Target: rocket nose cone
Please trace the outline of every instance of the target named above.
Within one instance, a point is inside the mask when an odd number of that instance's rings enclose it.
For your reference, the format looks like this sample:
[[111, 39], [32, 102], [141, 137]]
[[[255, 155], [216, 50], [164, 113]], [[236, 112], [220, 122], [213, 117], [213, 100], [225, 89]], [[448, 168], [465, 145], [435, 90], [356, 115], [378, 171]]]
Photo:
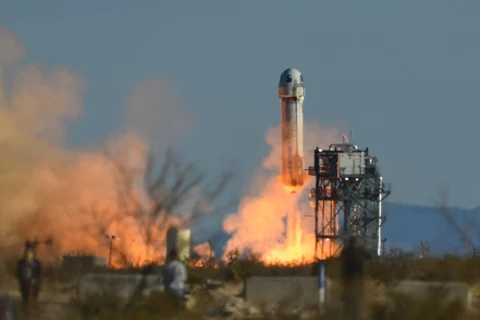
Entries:
[[279, 86], [285, 86], [292, 82], [295, 83], [303, 83], [303, 77], [300, 71], [294, 68], [288, 68], [281, 74], [279, 82]]
[[293, 75], [296, 74], [300, 74], [300, 71], [298, 69], [294, 68], [289, 68], [285, 69], [282, 73], [282, 75], [289, 74]]

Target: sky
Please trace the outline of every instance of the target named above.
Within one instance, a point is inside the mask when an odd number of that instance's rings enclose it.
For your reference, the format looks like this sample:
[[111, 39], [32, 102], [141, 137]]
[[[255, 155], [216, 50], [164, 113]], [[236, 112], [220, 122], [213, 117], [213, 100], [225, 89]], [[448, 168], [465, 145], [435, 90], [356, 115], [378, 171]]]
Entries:
[[[323, 125], [342, 123], [354, 128], [353, 141], [379, 158], [385, 181], [393, 184], [389, 201], [432, 206], [439, 185], [449, 185], [451, 205], [468, 208], [478, 206], [480, 172], [477, 168], [480, 150], [475, 143], [480, 101], [480, 1], [307, 1], [297, 2], [280, 0], [272, 1], [85, 1], [72, 2], [47, 0], [39, 1], [3, 0], [0, 6], [0, 21], [2, 26], [14, 32], [27, 47], [26, 61], [42, 61], [48, 66], [66, 66], [75, 70], [85, 81], [84, 106], [80, 119], [69, 125], [67, 145], [74, 148], [97, 143], [129, 126], [127, 105], [146, 80], [160, 89], [152, 98], [160, 104], [173, 106], [165, 113], [152, 111], [142, 118], [131, 120], [138, 128], [149, 122], [145, 127], [153, 142], [173, 142], [188, 157], [210, 172], [214, 172], [226, 164], [233, 163], [241, 179], [235, 182], [235, 190], [240, 192], [269, 151], [265, 138], [266, 131], [280, 122], [280, 111], [277, 86], [281, 72], [288, 67], [298, 68], [303, 74], [306, 88], [305, 117], [319, 119]], [[166, 138], [155, 131], [157, 126], [182, 127]]]

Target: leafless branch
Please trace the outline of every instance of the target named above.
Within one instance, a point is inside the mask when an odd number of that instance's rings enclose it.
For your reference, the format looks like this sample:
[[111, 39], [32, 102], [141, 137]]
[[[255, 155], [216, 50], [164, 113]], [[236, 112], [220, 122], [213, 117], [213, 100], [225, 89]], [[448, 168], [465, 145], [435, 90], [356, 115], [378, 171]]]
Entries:
[[[228, 185], [235, 177], [235, 172], [232, 166], [228, 168], [223, 169], [218, 177], [205, 186], [205, 197], [197, 200], [192, 213], [184, 223], [191, 223], [197, 219], [202, 217], [209, 213], [203, 209], [204, 205], [211, 206], [215, 202], [225, 189]], [[217, 206], [216, 211], [218, 214], [223, 212], [238, 200], [238, 196], [233, 195], [222, 204], [216, 203]]]
[[[109, 157], [118, 169], [119, 177], [119, 184], [118, 188], [119, 196], [119, 206], [123, 208], [122, 211], [135, 219], [142, 233], [147, 248], [154, 248], [164, 244], [164, 236], [172, 221], [172, 217], [176, 218], [180, 225], [184, 225], [193, 219], [205, 214], [201, 203], [206, 201], [212, 205], [226, 188], [233, 178], [233, 169], [222, 172], [219, 178], [205, 185], [205, 173], [193, 164], [186, 162], [174, 153], [172, 149], [168, 149], [163, 162], [158, 171], [155, 170], [155, 158], [151, 152], [147, 154], [142, 178], [147, 199], [139, 199], [135, 191], [135, 173], [130, 172], [122, 163], [110, 155]], [[194, 201], [194, 207], [190, 213], [181, 217], [181, 207], [186, 201]], [[197, 199], [191, 199], [192, 193], [199, 186], [204, 194], [196, 195]], [[145, 271], [145, 276], [153, 270], [149, 269]], [[136, 297], [134, 297], [130, 304], [131, 306]], [[142, 292], [142, 286], [137, 291]], [[157, 235], [162, 236], [159, 240]]]
[[[184, 226], [193, 220], [206, 214], [205, 204], [212, 206], [216, 200], [226, 188], [233, 178], [233, 169], [222, 171], [219, 177], [209, 183], [205, 182], [206, 174], [193, 164], [187, 162], [170, 148], [165, 152], [163, 162], [159, 167], [155, 166], [156, 160], [152, 152], [148, 152], [145, 156], [143, 167], [135, 168], [129, 168], [113, 154], [106, 149], [105, 155], [112, 161], [117, 173], [118, 206], [123, 215], [133, 218], [141, 231], [143, 240], [148, 250], [164, 245], [163, 235], [171, 225], [173, 220], [180, 226]], [[180, 212], [183, 204], [188, 201], [194, 205], [190, 213]], [[197, 188], [201, 188], [202, 194], [198, 195], [192, 193]], [[143, 183], [143, 199], [138, 191]], [[160, 239], [157, 235], [162, 235]]]
[[438, 193], [439, 195], [437, 202], [437, 204], [443, 217], [444, 217], [449, 225], [453, 230], [453, 231], [459, 235], [464, 246], [465, 254], [468, 255], [473, 255], [475, 246], [474, 244], [471, 232], [476, 223], [475, 219], [471, 217], [464, 227], [459, 220], [460, 217], [453, 215], [449, 207], [449, 190], [447, 185], [442, 188], [440, 188]]
[[[101, 244], [106, 241], [105, 237], [111, 225], [126, 217], [133, 219], [140, 232], [147, 251], [147, 260], [150, 260], [150, 250], [157, 250], [165, 244], [165, 235], [168, 228], [175, 222], [177, 227], [185, 226], [190, 222], [208, 213], [210, 208], [215, 207], [217, 199], [225, 190], [234, 177], [234, 172], [233, 168], [221, 171], [220, 175], [207, 183], [205, 172], [192, 163], [187, 162], [170, 148], [164, 153], [162, 163], [157, 166], [156, 159], [152, 152], [148, 152], [139, 167], [132, 168], [107, 149], [105, 149], [105, 155], [111, 162], [113, 166], [116, 180], [117, 204], [109, 210], [117, 210], [116, 214], [108, 214], [101, 212], [96, 208], [87, 208], [90, 217], [89, 221], [92, 225], [84, 226], [84, 230]], [[114, 259], [122, 261], [127, 264], [129, 260], [128, 245], [124, 240], [119, 242], [113, 248]], [[188, 208], [189, 212], [182, 212], [184, 203], [194, 204], [192, 208]], [[147, 268], [143, 271], [145, 276], [154, 271], [152, 268]], [[140, 295], [144, 287], [144, 280], [137, 290]], [[138, 297], [136, 294], [128, 305], [131, 306]], [[201, 190], [197, 195], [196, 190]]]

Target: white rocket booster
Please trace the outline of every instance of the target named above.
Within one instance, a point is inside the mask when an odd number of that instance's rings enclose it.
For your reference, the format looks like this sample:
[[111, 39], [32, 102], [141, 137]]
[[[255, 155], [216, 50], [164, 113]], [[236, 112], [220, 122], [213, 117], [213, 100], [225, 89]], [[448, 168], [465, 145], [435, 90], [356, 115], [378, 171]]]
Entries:
[[281, 173], [280, 178], [284, 186], [295, 187], [299, 187], [303, 186], [306, 175], [304, 171], [303, 129], [303, 104], [305, 91], [302, 74], [297, 69], [289, 68], [282, 73], [279, 81], [278, 92], [281, 104], [281, 126], [282, 146]]

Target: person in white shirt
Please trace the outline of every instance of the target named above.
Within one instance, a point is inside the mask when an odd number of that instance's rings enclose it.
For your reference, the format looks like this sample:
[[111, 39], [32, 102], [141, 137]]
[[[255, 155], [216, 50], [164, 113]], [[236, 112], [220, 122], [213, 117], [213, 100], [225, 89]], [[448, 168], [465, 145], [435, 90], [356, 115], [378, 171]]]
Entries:
[[172, 293], [182, 299], [183, 299], [185, 294], [184, 289], [187, 278], [187, 273], [186, 266], [179, 260], [178, 253], [176, 249], [172, 249], [169, 253], [167, 258], [167, 262], [164, 266], [162, 270], [162, 278], [164, 287], [166, 292]]

